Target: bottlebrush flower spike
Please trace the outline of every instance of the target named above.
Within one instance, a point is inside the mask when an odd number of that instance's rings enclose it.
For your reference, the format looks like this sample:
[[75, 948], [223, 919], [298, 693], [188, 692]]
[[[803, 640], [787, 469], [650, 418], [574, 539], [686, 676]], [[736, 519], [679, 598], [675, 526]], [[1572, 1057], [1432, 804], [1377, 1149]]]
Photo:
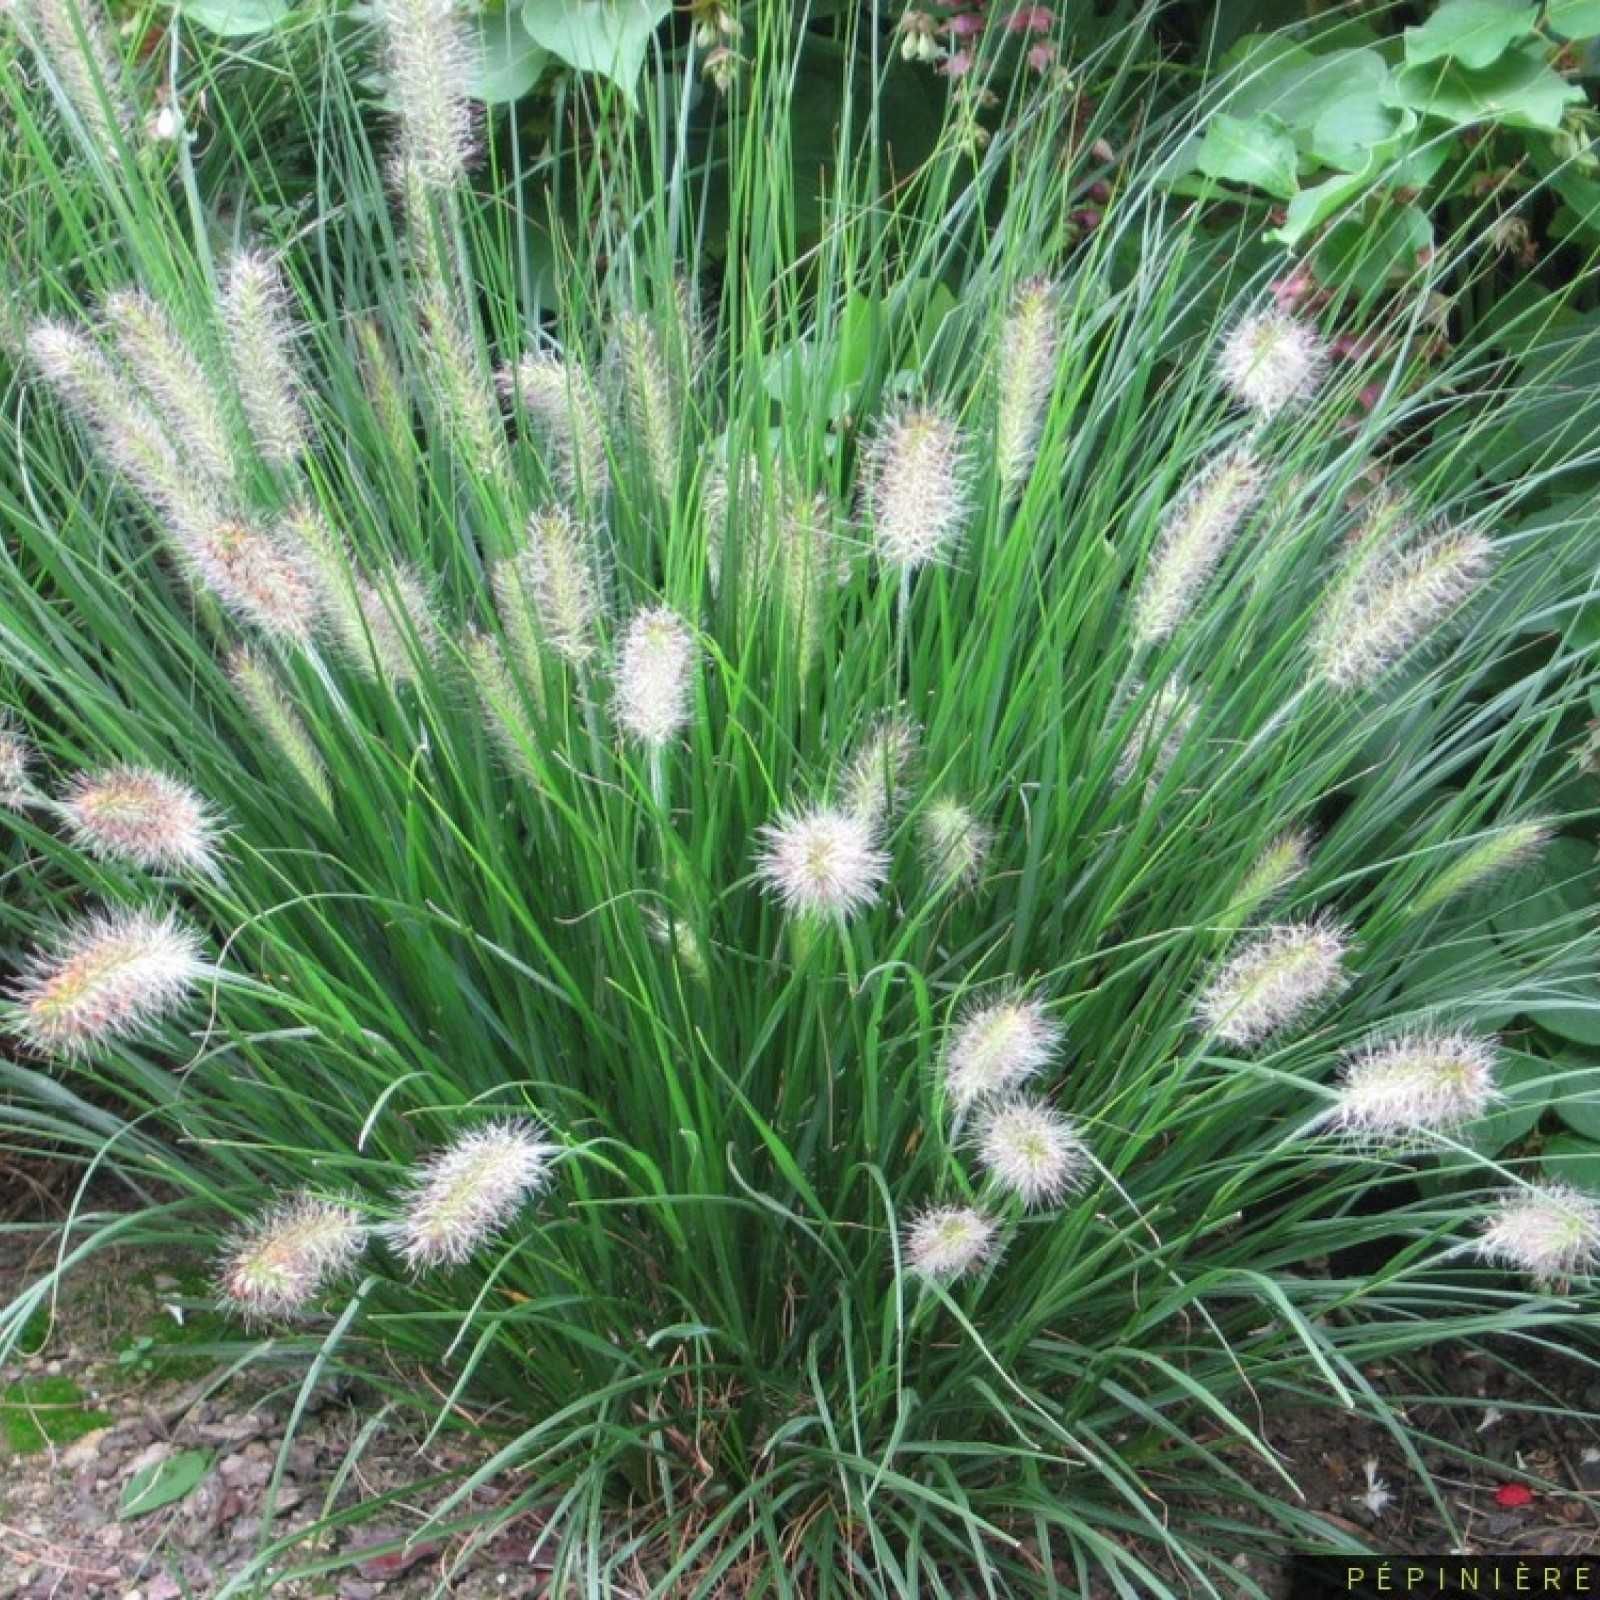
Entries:
[[929, 1281], [951, 1281], [997, 1258], [997, 1225], [977, 1210], [968, 1207], [944, 1206], [927, 1209], [911, 1221], [904, 1235], [904, 1253], [912, 1272]]
[[341, 628], [349, 631], [343, 641], [355, 662], [369, 675], [394, 687], [412, 683], [417, 679], [419, 662], [434, 662], [439, 650], [439, 633], [426, 583], [414, 569], [397, 567], [375, 584], [358, 583], [355, 590], [357, 616], [350, 618], [338, 613]]
[[484, 711], [488, 730], [515, 770], [533, 781], [537, 781], [537, 772], [529, 753], [536, 745], [537, 733], [528, 716], [522, 694], [508, 669], [498, 644], [485, 634], [473, 630], [467, 638], [464, 651], [473, 683]]
[[296, 645], [305, 645], [314, 633], [324, 610], [324, 596], [314, 565], [287, 539], [234, 520], [221, 520], [204, 531], [193, 532], [181, 540], [180, 551], [189, 574], [235, 615], [271, 636]]
[[245, 251], [234, 257], [227, 270], [221, 298], [236, 386], [253, 438], [263, 459], [274, 466], [289, 467], [303, 454], [308, 444], [300, 378], [293, 358], [294, 334], [285, 287], [277, 266], [261, 251]]
[[1499, 1097], [1494, 1078], [1498, 1053], [1496, 1042], [1463, 1033], [1428, 1032], [1364, 1046], [1345, 1059], [1332, 1119], [1343, 1132], [1389, 1141], [1403, 1141], [1417, 1135], [1450, 1131], [1485, 1116]]
[[1321, 382], [1328, 360], [1327, 347], [1309, 323], [1271, 309], [1243, 317], [1224, 338], [1218, 354], [1217, 369], [1221, 381], [1232, 396], [1266, 420], [1309, 398]]
[[473, 126], [469, 98], [471, 61], [460, 9], [454, 0], [382, 0], [378, 14], [384, 31], [391, 103], [397, 113], [402, 164], [427, 191], [447, 191], [462, 182], [473, 153]]
[[903, 804], [906, 796], [906, 778], [917, 751], [918, 731], [914, 723], [901, 715], [888, 715], [878, 719], [848, 765], [842, 784], [842, 800], [847, 811], [876, 830], [887, 824]]
[[[1197, 707], [1189, 688], [1175, 680], [1163, 685], [1142, 707], [1120, 752], [1113, 770], [1113, 781], [1120, 787], [1144, 771], [1147, 790], [1156, 788], [1184, 747], [1197, 717]], [[1130, 686], [1126, 699], [1136, 701], [1146, 696], [1145, 686], [1139, 682]]]
[[41, 798], [32, 780], [33, 750], [21, 733], [4, 717], [0, 715], [0, 804], [15, 809], [35, 804]]
[[1063, 1035], [1060, 1027], [1049, 1018], [1042, 1001], [1011, 995], [998, 1001], [972, 1007], [964, 1012], [949, 1035], [943, 1055], [942, 1074], [951, 1102], [959, 1112], [983, 1098], [1005, 1095], [1049, 1065], [1059, 1051]]
[[208, 872], [214, 869], [217, 833], [215, 817], [194, 790], [159, 771], [130, 765], [121, 765], [76, 775], [57, 806], [77, 846], [97, 856], [128, 861], [143, 868]]
[[1303, 831], [1293, 830], [1280, 836], [1266, 848], [1251, 866], [1233, 900], [1229, 909], [1247, 915], [1271, 901], [1285, 888], [1308, 869], [1310, 849], [1309, 839]]
[[906, 572], [950, 556], [959, 541], [968, 510], [964, 440], [955, 424], [936, 408], [920, 407], [901, 409], [887, 416], [866, 448], [864, 459], [865, 496], [875, 549], [885, 566]]
[[657, 331], [643, 315], [632, 311], [619, 315], [616, 325], [616, 337], [628, 420], [646, 456], [653, 482], [664, 500], [672, 502], [677, 484], [681, 431], [681, 405], [677, 388], [667, 369]]
[[1069, 1119], [1042, 1103], [1019, 1099], [996, 1104], [985, 1116], [978, 1135], [979, 1159], [997, 1185], [1030, 1207], [1056, 1204], [1066, 1192], [1083, 1187], [1091, 1167], [1087, 1146]]
[[1168, 514], [1132, 607], [1132, 633], [1137, 644], [1148, 647], [1170, 636], [1191, 611], [1198, 596], [1229, 549], [1243, 521], [1260, 497], [1264, 475], [1253, 452], [1243, 447], [1221, 457], [1186, 488]]
[[1343, 962], [1349, 943], [1346, 931], [1329, 920], [1315, 922], [1276, 924], [1251, 940], [1227, 962], [1198, 999], [1197, 1014], [1199, 1025], [1225, 1042], [1242, 1047], [1252, 1046], [1295, 1024], [1345, 985]]
[[304, 724], [268, 666], [244, 648], [236, 651], [230, 663], [230, 675], [244, 702], [271, 743], [325, 811], [332, 812], [332, 792], [324, 763]]
[[1010, 500], [1020, 492], [1032, 471], [1053, 388], [1060, 344], [1060, 286], [1043, 277], [1024, 280], [1015, 290], [996, 356], [999, 373], [995, 467], [1003, 499]]
[[355, 1206], [302, 1193], [277, 1204], [231, 1240], [225, 1251], [219, 1283], [225, 1302], [250, 1322], [289, 1318], [304, 1310], [327, 1284], [350, 1269], [367, 1246], [368, 1230]]
[[12, 1031], [41, 1054], [74, 1056], [133, 1033], [175, 1011], [201, 976], [212, 970], [201, 959], [199, 937], [172, 914], [115, 909], [70, 925], [47, 947], [34, 953], [13, 990]]
[[926, 806], [919, 819], [919, 835], [925, 869], [930, 879], [942, 890], [967, 891], [978, 885], [993, 842], [993, 832], [966, 806], [951, 797], [937, 797]]
[[[604, 611], [598, 555], [593, 534], [561, 507], [550, 506], [533, 513], [528, 526], [528, 546], [502, 581], [508, 593], [496, 592], [502, 603], [502, 622], [510, 627], [508, 613], [514, 609], [520, 595], [532, 595], [543, 638], [557, 654], [577, 669], [587, 665], [599, 648], [598, 625]], [[512, 574], [518, 581], [517, 595], [508, 591]]]
[[1487, 1260], [1530, 1275], [1542, 1285], [1551, 1285], [1592, 1270], [1600, 1259], [1600, 1200], [1564, 1183], [1535, 1184], [1502, 1201], [1478, 1240], [1478, 1253]]
[[689, 626], [670, 608], [658, 605], [635, 614], [623, 636], [618, 656], [614, 713], [624, 731], [647, 747], [658, 748], [669, 742], [688, 722], [692, 713], [692, 675], [698, 648]]
[[107, 297], [104, 306], [105, 318], [128, 370], [152, 402], [179, 454], [221, 489], [232, 485], [236, 476], [235, 455], [217, 389], [191, 346], [179, 333], [166, 309], [141, 290], [120, 290]]
[[11, 0], [10, 8], [28, 45], [48, 63], [61, 90], [106, 161], [118, 161], [118, 139], [128, 137], [135, 121], [120, 63], [112, 46], [110, 22], [99, 0]]
[[847, 918], [875, 901], [887, 876], [890, 857], [879, 847], [877, 832], [871, 823], [844, 811], [823, 807], [804, 811], [781, 813], [776, 823], [762, 827], [763, 846], [757, 861], [757, 872], [765, 887], [790, 913]]
[[1420, 892], [1412, 903], [1413, 912], [1425, 911], [1473, 889], [1490, 879], [1519, 867], [1538, 853], [1553, 835], [1553, 826], [1542, 819], [1530, 819], [1510, 824], [1487, 833], [1465, 851]]
[[541, 1139], [542, 1130], [530, 1121], [517, 1119], [492, 1123], [461, 1135], [419, 1165], [402, 1200], [402, 1216], [382, 1230], [412, 1271], [463, 1262], [508, 1226], [526, 1202], [548, 1183], [551, 1159], [558, 1147]]
[[596, 502], [605, 494], [608, 478], [606, 439], [600, 406], [589, 378], [580, 366], [551, 352], [525, 354], [514, 367], [503, 369], [496, 378], [502, 393], [528, 413], [550, 457], [551, 478], [563, 495], [579, 503]]
[[1368, 562], [1354, 585], [1335, 585], [1311, 640], [1318, 676], [1339, 691], [1369, 688], [1421, 646], [1481, 587], [1492, 565], [1493, 547], [1483, 535], [1446, 528], [1405, 553]]

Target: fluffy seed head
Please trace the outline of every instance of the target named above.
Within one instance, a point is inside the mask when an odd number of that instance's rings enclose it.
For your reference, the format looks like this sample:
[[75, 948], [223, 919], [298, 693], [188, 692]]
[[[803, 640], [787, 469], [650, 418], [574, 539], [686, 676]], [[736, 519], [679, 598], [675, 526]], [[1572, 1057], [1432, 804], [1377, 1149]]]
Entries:
[[1346, 930], [1327, 920], [1313, 922], [1277, 924], [1250, 940], [1230, 958], [1198, 998], [1197, 1019], [1202, 1028], [1228, 1043], [1246, 1048], [1292, 1026], [1344, 986], [1343, 962], [1348, 946]]
[[890, 857], [879, 847], [876, 829], [866, 821], [845, 811], [817, 807], [806, 811], [780, 814], [778, 821], [761, 829], [763, 844], [756, 868], [765, 887], [792, 914], [847, 917], [876, 901], [888, 871]]
[[1019, 1099], [996, 1104], [985, 1116], [978, 1135], [979, 1159], [998, 1186], [1030, 1206], [1055, 1204], [1065, 1193], [1082, 1187], [1091, 1171], [1087, 1146], [1069, 1119], [1042, 1103]]
[[[1120, 787], [1142, 771], [1146, 773], [1146, 788], [1151, 791], [1158, 785], [1180, 753], [1193, 728], [1198, 709], [1190, 689], [1174, 679], [1166, 683], [1150, 697], [1139, 712], [1120, 752], [1113, 771], [1113, 781]], [[1128, 698], [1136, 701], [1145, 698], [1145, 685], [1136, 682], [1128, 689]]]
[[1462, 1033], [1429, 1032], [1366, 1045], [1348, 1056], [1341, 1070], [1338, 1096], [1334, 1108], [1334, 1124], [1344, 1132], [1389, 1141], [1402, 1140], [1436, 1131], [1450, 1131], [1485, 1115], [1499, 1096], [1494, 1082], [1498, 1051], [1494, 1041]]
[[1413, 911], [1424, 911], [1477, 887], [1500, 874], [1514, 870], [1540, 852], [1555, 830], [1543, 819], [1529, 819], [1507, 825], [1486, 834], [1464, 852], [1421, 891], [1413, 903]]
[[1367, 562], [1354, 584], [1337, 584], [1311, 638], [1317, 674], [1331, 687], [1341, 690], [1369, 688], [1423, 644], [1481, 587], [1492, 566], [1493, 548], [1480, 534], [1445, 529], [1404, 553]]
[[466, 639], [464, 653], [475, 690], [484, 712], [487, 729], [513, 769], [537, 783], [538, 773], [528, 752], [536, 746], [537, 732], [528, 715], [523, 696], [508, 667], [498, 643], [487, 635], [474, 630]]
[[1234, 398], [1267, 419], [1310, 397], [1321, 382], [1327, 363], [1327, 349], [1313, 327], [1283, 312], [1265, 311], [1243, 317], [1224, 338], [1216, 360], [1219, 379]]
[[1239, 527], [1261, 494], [1262, 471], [1253, 451], [1243, 447], [1218, 459], [1185, 489], [1168, 513], [1132, 608], [1132, 632], [1136, 643], [1148, 646], [1171, 635], [1187, 615], [1236, 536]]
[[222, 1264], [219, 1283], [225, 1302], [250, 1322], [278, 1320], [301, 1313], [326, 1284], [348, 1270], [365, 1249], [369, 1233], [354, 1205], [302, 1193], [280, 1202], [229, 1241]]
[[1235, 912], [1247, 916], [1273, 899], [1293, 881], [1303, 875], [1309, 864], [1310, 840], [1303, 831], [1292, 830], [1277, 837], [1257, 858], [1241, 883], [1230, 908]]
[[226, 608], [270, 636], [294, 645], [304, 645], [313, 636], [324, 609], [324, 595], [313, 562], [288, 539], [235, 520], [224, 520], [185, 538], [180, 546], [184, 564], [192, 578], [211, 591]]
[[969, 1008], [958, 1020], [946, 1042], [942, 1067], [947, 1092], [956, 1110], [964, 1110], [982, 1098], [1004, 1095], [1045, 1068], [1057, 1054], [1063, 1037], [1061, 1028], [1050, 1019], [1041, 1000], [1013, 995], [1001, 1000]]
[[658, 331], [646, 316], [629, 310], [616, 319], [616, 342], [628, 422], [643, 448], [653, 482], [664, 500], [671, 501], [676, 489], [682, 432], [680, 394], [666, 363]]
[[1478, 1253], [1486, 1260], [1529, 1274], [1542, 1284], [1552, 1284], [1591, 1270], [1600, 1258], [1600, 1200], [1566, 1184], [1550, 1183], [1532, 1186], [1501, 1202], [1478, 1240]]
[[460, 1264], [509, 1225], [526, 1202], [546, 1184], [556, 1147], [540, 1138], [542, 1130], [527, 1120], [506, 1120], [464, 1133], [418, 1166], [403, 1200], [402, 1216], [383, 1230], [407, 1265], [413, 1272], [443, 1264]]
[[980, 1267], [997, 1255], [997, 1229], [994, 1222], [977, 1210], [968, 1207], [944, 1206], [927, 1209], [911, 1221], [904, 1234], [903, 1249], [911, 1271], [929, 1281], [949, 1281]]
[[12, 992], [11, 1030], [41, 1054], [79, 1055], [111, 1040], [132, 1034], [175, 1010], [208, 967], [201, 961], [199, 937], [172, 914], [121, 910], [108, 911], [69, 926], [50, 946], [34, 953]]
[[450, 190], [463, 180], [473, 149], [473, 128], [469, 101], [470, 55], [460, 12], [453, 0], [383, 0], [378, 10], [386, 39], [391, 101], [397, 114], [402, 163], [426, 190]]
[[516, 365], [502, 370], [496, 378], [503, 394], [526, 411], [549, 454], [551, 479], [563, 495], [580, 503], [602, 499], [607, 485], [606, 437], [599, 404], [587, 373], [577, 364], [548, 351], [524, 355]]
[[[533, 513], [529, 523], [527, 549], [517, 558], [514, 570], [521, 593], [532, 598], [542, 635], [551, 648], [573, 667], [581, 668], [589, 662], [599, 648], [598, 625], [604, 609], [597, 551], [592, 533], [561, 507], [549, 506]], [[507, 607], [502, 609], [502, 621], [508, 624]]]
[[660, 605], [637, 613], [628, 625], [619, 649], [614, 710], [619, 725], [631, 736], [652, 749], [666, 745], [688, 722], [691, 715], [691, 676], [698, 650], [693, 635], [686, 623], [671, 609]]
[[993, 843], [992, 831], [965, 805], [951, 797], [941, 796], [930, 802], [919, 817], [919, 840], [925, 869], [931, 879], [942, 889], [965, 891], [977, 887]]
[[886, 418], [867, 448], [864, 463], [865, 496], [875, 549], [883, 563], [893, 569], [913, 570], [925, 564], [949, 558], [959, 540], [967, 512], [965, 443], [954, 422], [933, 407], [904, 408]]
[[332, 811], [332, 792], [324, 762], [298, 714], [267, 664], [243, 647], [235, 652], [230, 664], [230, 675], [242, 698], [269, 740], [325, 811]]
[[996, 356], [1000, 376], [996, 426], [996, 472], [1004, 499], [1010, 500], [1022, 489], [1032, 469], [1044, 420], [1050, 401], [1060, 343], [1058, 286], [1046, 278], [1031, 278], [1017, 285]]
[[860, 744], [844, 775], [841, 796], [846, 811], [878, 830], [887, 823], [905, 801], [905, 781], [917, 750], [918, 730], [913, 722], [897, 714], [880, 717]]
[[399, 568], [387, 573], [377, 586], [360, 582], [354, 589], [358, 616], [340, 622], [351, 633], [343, 641], [355, 661], [370, 675], [396, 686], [415, 681], [419, 659], [430, 662], [438, 657], [439, 633], [426, 583], [414, 569]]
[[0, 718], [0, 805], [16, 808], [31, 804], [39, 798], [31, 776], [33, 750], [23, 735], [5, 719]]
[[10, 8], [29, 46], [48, 62], [61, 91], [106, 161], [116, 162], [118, 135], [126, 137], [135, 120], [118, 58], [111, 44], [112, 29], [100, 0], [10, 0]]
[[76, 775], [58, 805], [76, 845], [100, 857], [126, 860], [144, 868], [207, 871], [214, 865], [217, 823], [206, 805], [191, 788], [158, 771], [127, 764]]
[[264, 460], [277, 466], [291, 466], [306, 449], [307, 441], [299, 375], [293, 357], [294, 331], [283, 281], [275, 263], [261, 251], [245, 251], [234, 257], [227, 270], [221, 303], [236, 385], [253, 438]]

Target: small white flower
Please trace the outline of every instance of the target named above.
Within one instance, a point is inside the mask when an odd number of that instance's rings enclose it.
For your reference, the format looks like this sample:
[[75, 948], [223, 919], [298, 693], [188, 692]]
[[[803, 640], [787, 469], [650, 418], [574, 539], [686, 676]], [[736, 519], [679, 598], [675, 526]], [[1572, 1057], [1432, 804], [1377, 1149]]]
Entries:
[[1458, 1128], [1485, 1115], [1498, 1097], [1494, 1079], [1498, 1051], [1494, 1042], [1462, 1033], [1429, 1032], [1364, 1046], [1346, 1058], [1334, 1111], [1335, 1123], [1343, 1132], [1391, 1140]]
[[[275, 1206], [251, 1226], [234, 1237], [224, 1256], [220, 1285], [224, 1298], [249, 1321], [280, 1319], [299, 1313], [330, 1280], [347, 1271], [366, 1247], [368, 1231], [354, 1205], [301, 1193]], [[170, 1308], [180, 1324], [183, 1318], [176, 1308]]]
[[1363, 1492], [1351, 1497], [1361, 1504], [1375, 1517], [1380, 1515], [1395, 1499], [1386, 1482], [1378, 1473], [1378, 1463], [1376, 1458], [1367, 1458], [1364, 1463], [1366, 1486]]
[[1090, 1170], [1089, 1149], [1069, 1119], [1044, 1104], [1020, 1099], [996, 1104], [984, 1118], [979, 1134], [979, 1159], [998, 1185], [1028, 1206], [1055, 1204], [1066, 1192], [1082, 1187]]
[[1600, 1200], [1566, 1184], [1548, 1183], [1529, 1187], [1502, 1201], [1478, 1240], [1478, 1252], [1484, 1259], [1527, 1273], [1542, 1284], [1557, 1282], [1591, 1270], [1600, 1258]]
[[1059, 1049], [1063, 1033], [1038, 999], [1011, 996], [999, 1001], [969, 1008], [957, 1022], [946, 1043], [943, 1061], [943, 1078], [955, 1109], [964, 1110], [982, 1097], [1004, 1094], [1047, 1066]]
[[905, 1233], [904, 1249], [912, 1271], [925, 1279], [939, 1281], [954, 1279], [990, 1261], [996, 1255], [997, 1231], [995, 1223], [978, 1211], [969, 1207], [943, 1206], [926, 1210], [912, 1220]]
[[545, 1186], [556, 1147], [540, 1138], [541, 1130], [526, 1120], [507, 1120], [469, 1131], [423, 1161], [412, 1176], [400, 1218], [382, 1230], [412, 1271], [443, 1264], [459, 1264], [503, 1230], [529, 1198]]
[[1327, 364], [1327, 349], [1313, 327], [1278, 311], [1265, 311], [1242, 318], [1225, 337], [1218, 354], [1217, 369], [1222, 383], [1237, 400], [1268, 419], [1310, 396], [1320, 383]]
[[1197, 1020], [1202, 1027], [1227, 1043], [1242, 1046], [1254, 1045], [1300, 1021], [1319, 1004], [1341, 988], [1345, 981], [1342, 964], [1349, 940], [1343, 928], [1325, 921], [1273, 925], [1249, 942], [1230, 959], [1202, 993], [1197, 1004]]
[[875, 902], [888, 873], [889, 857], [879, 846], [877, 832], [871, 823], [842, 810], [815, 808], [804, 812], [782, 813], [776, 823], [761, 828], [763, 845], [756, 868], [766, 888], [792, 913], [847, 917]]
[[631, 736], [651, 748], [664, 745], [689, 722], [691, 711], [691, 673], [697, 652], [694, 637], [684, 620], [664, 605], [638, 612], [629, 624], [619, 649], [614, 710], [619, 724]]

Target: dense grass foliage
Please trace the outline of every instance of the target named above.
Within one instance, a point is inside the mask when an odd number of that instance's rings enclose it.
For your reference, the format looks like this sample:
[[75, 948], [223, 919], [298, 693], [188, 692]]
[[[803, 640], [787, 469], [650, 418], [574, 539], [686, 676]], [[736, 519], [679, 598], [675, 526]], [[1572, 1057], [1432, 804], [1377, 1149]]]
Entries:
[[[1550, 357], [1520, 382], [1497, 347], [1442, 345], [1449, 305], [1486, 267], [1470, 231], [1390, 291], [1283, 318], [1257, 251], [1155, 181], [1187, 128], [1152, 123], [1092, 231], [1072, 217], [1084, 184], [1109, 180], [1098, 118], [1127, 103], [1122, 53], [1037, 78], [986, 143], [956, 116], [914, 173], [877, 138], [875, 83], [851, 79], [822, 171], [788, 151], [798, 35], [781, 5], [762, 14], [713, 140], [695, 155], [677, 138], [684, 82], [658, 61], [635, 118], [612, 90], [575, 95], [537, 158], [490, 129], [469, 163], [456, 63], [432, 0], [389, 0], [389, 34], [323, 43], [316, 215], [283, 216], [249, 102], [208, 81], [225, 114], [206, 148], [149, 142], [139, 75], [62, 72], [60, 39], [3, 92], [26, 157], [1, 565], [12, 1056], [0, 1066], [6, 1143], [120, 1178], [136, 1209], [79, 1210], [53, 1270], [0, 1321], [11, 1339], [74, 1263], [107, 1243], [214, 1251], [245, 1359], [289, 1361], [295, 1384], [341, 1368], [495, 1439], [487, 1464], [441, 1499], [445, 1527], [537, 1507], [562, 1570], [589, 1595], [1238, 1594], [1231, 1556], [1267, 1519], [1286, 1541], [1322, 1541], [1267, 1441], [1273, 1407], [1326, 1404], [1379, 1417], [1457, 1540], [1453, 1510], [1368, 1370], [1455, 1337], [1510, 1361], [1558, 1342], [1589, 1361], [1600, 1209], [1495, 1135], [1496, 1093], [1561, 1090], [1493, 1029], [1529, 1004], [1562, 1002], [1596, 950], [1588, 916], [1518, 931], [1530, 865], [1586, 803], [1574, 782], [1596, 670], [1570, 635], [1593, 582], [1592, 450], [1538, 423], [1591, 347], [1551, 302], [1513, 328]], [[355, 83], [386, 60], [397, 124], [363, 123]], [[317, 1567], [317, 1552], [276, 1547], [267, 1528], [257, 1575]], [[1477, 452], [1519, 438], [1517, 476], [1483, 480]]]

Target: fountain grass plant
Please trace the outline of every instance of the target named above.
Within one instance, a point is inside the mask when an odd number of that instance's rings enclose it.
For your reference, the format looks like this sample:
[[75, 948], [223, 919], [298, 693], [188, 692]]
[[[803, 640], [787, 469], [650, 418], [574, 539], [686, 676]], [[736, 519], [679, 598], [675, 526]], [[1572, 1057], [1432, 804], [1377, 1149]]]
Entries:
[[[1457, 1544], [1457, 1511], [1422, 1459], [1424, 1415], [1469, 1414], [1482, 1399], [1432, 1387], [1413, 1358], [1450, 1339], [1511, 1365], [1556, 1347], [1592, 1364], [1597, 1202], [1482, 1133], [1508, 1049], [1491, 1026], [1596, 959], [1589, 922], [1543, 930], [1530, 963], [1490, 923], [1564, 825], [1596, 667], [1568, 636], [1591, 586], [1596, 513], [1563, 493], [1596, 463], [1537, 445], [1512, 483], [1482, 479], [1475, 453], [1550, 399], [1486, 347], [1439, 352], [1438, 309], [1490, 267], [1467, 235], [1385, 299], [1336, 298], [1315, 324], [1271, 311], [1275, 259], [1157, 181], [1185, 121], [1155, 119], [1113, 170], [1098, 142], [1130, 81], [1120, 48], [1038, 82], [986, 143], [957, 102], [931, 159], [903, 173], [876, 134], [877, 79], [849, 80], [812, 232], [787, 138], [803, 34], [782, 5], [764, 9], [706, 144], [682, 142], [694, 59], [655, 59], [634, 117], [616, 94], [575, 88], [537, 157], [501, 128], [469, 151], [458, 59], [432, 0], [386, 0], [389, 36], [317, 37], [318, 211], [286, 222], [253, 100], [221, 64], [172, 86], [214, 107], [204, 144], [150, 142], [137, 72], [61, 74], [49, 49], [0, 91], [21, 144], [0, 598], [11, 1052], [0, 1068], [5, 1142], [120, 1181], [130, 1205], [75, 1204], [53, 1264], [0, 1318], [11, 1342], [66, 1274], [108, 1245], [214, 1254], [218, 1299], [240, 1313], [234, 1359], [279, 1370], [295, 1405], [333, 1372], [488, 1441], [480, 1468], [437, 1487], [428, 1536], [484, 1537], [537, 1510], [532, 1546], [582, 1595], [1253, 1594], [1239, 1550], [1358, 1543], [1305, 1510], [1270, 1440], [1279, 1407], [1329, 1407], [1374, 1419]], [[341, 1560], [267, 1518], [239, 1593]], [[362, 119], [360, 81], [387, 61], [398, 129]], [[1091, 178], [1115, 186], [1098, 228], [1084, 232], [1072, 202]], [[1381, 323], [1386, 337], [1332, 360], [1335, 333]], [[331, 1507], [328, 1538], [382, 1506]]]

